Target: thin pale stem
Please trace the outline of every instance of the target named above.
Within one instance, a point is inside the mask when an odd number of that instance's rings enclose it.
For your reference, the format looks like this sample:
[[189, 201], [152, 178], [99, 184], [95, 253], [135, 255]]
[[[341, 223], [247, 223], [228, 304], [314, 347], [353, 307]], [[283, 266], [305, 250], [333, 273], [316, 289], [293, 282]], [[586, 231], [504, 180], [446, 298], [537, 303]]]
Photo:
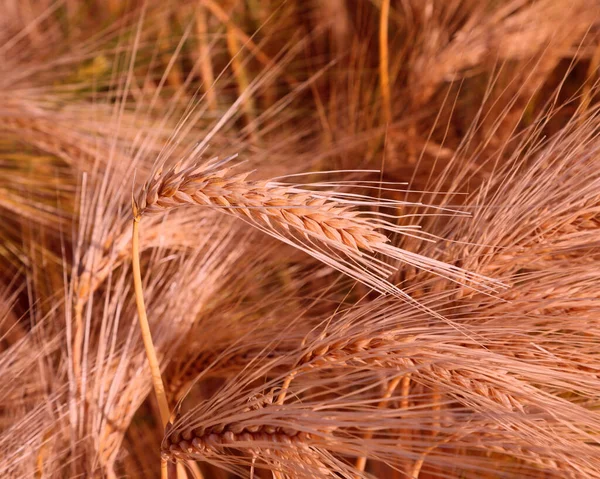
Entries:
[[189, 470], [193, 479], [204, 479], [204, 476], [201, 471], [196, 462], [192, 460], [186, 462], [189, 468]]
[[379, 38], [380, 50], [380, 84], [383, 106], [385, 122], [388, 124], [392, 122], [391, 105], [391, 100], [389, 76], [389, 63], [388, 40], [388, 28], [389, 20], [390, 0], [383, 0], [381, 8], [380, 23], [380, 34]]
[[[587, 78], [582, 88], [581, 100], [579, 109], [583, 114], [588, 110], [591, 100], [593, 87], [594, 89], [595, 80], [600, 62], [600, 45], [595, 50], [588, 67]], [[585, 121], [585, 116], [581, 116], [581, 122]]]
[[[391, 380], [381, 400], [378, 405], [378, 408], [385, 408], [390, 398], [393, 394], [398, 385], [403, 378], [404, 377], [400, 376]], [[363, 456], [358, 458], [355, 466], [358, 471], [364, 472], [366, 465], [367, 461], [367, 457]], [[373, 433], [368, 431], [365, 435], [365, 442], [373, 437]]]
[[426, 458], [432, 452], [441, 445], [449, 442], [450, 440], [455, 439], [460, 436], [453, 435], [436, 444], [432, 445], [425, 450], [421, 456], [415, 463], [411, 473], [409, 477], [415, 479], [419, 479], [420, 474]]
[[51, 427], [44, 433], [42, 445], [40, 447], [36, 459], [36, 469], [34, 473], [34, 479], [41, 479], [45, 477], [44, 470], [44, 463], [48, 455], [49, 449], [49, 440], [52, 436], [53, 431]]
[[163, 426], [165, 428], [170, 418], [170, 412], [156, 352], [152, 339], [144, 302], [140, 267], [139, 250], [139, 222], [140, 218], [136, 216], [133, 221], [132, 242], [132, 260], [135, 294], [140, 327], [148, 361], [150, 366], [153, 384], [159, 407], [160, 415]]
[[81, 363], [83, 344], [83, 338], [84, 336], [83, 331], [84, 327], [83, 320], [83, 306], [79, 301], [75, 308], [75, 333], [73, 343], [73, 369], [77, 384], [78, 390], [81, 383]]
[[214, 87], [215, 79], [211, 58], [210, 47], [208, 43], [208, 25], [206, 8], [199, 4], [196, 15], [196, 24], [198, 36], [200, 61], [200, 72], [208, 106], [214, 112], [217, 108], [217, 98], [216, 91]]
[[276, 403], [277, 405], [281, 405], [284, 403], [287, 393], [288, 390], [292, 380], [296, 373], [292, 373], [286, 378], [282, 387]]

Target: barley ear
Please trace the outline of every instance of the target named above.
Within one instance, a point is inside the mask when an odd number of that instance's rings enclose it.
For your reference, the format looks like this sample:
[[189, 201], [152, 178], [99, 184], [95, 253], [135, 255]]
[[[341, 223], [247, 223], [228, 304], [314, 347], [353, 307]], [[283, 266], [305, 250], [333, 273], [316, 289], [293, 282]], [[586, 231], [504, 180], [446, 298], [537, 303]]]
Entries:
[[132, 261], [135, 295], [138, 313], [140, 328], [148, 361], [150, 366], [153, 384], [158, 403], [163, 428], [166, 428], [170, 418], [170, 412], [158, 361], [149, 326], [144, 301], [140, 268], [139, 249], [139, 226], [140, 216], [134, 200], [133, 205], [133, 214], [134, 212], [132, 235]]

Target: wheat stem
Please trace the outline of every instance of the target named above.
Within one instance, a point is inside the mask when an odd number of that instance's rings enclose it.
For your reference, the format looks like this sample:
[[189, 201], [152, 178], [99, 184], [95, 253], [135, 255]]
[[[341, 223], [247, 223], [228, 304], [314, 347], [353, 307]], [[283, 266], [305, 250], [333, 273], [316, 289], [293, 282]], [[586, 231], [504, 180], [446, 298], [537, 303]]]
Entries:
[[73, 371], [79, 388], [81, 381], [81, 365], [84, 331], [83, 316], [83, 303], [79, 302], [75, 307], [75, 332], [73, 342]]
[[210, 47], [207, 40], [208, 34], [208, 25], [206, 8], [199, 4], [196, 15], [196, 24], [199, 44], [200, 66], [200, 74], [202, 81], [207, 103], [210, 110], [216, 111], [217, 107], [217, 96], [214, 88], [215, 78], [211, 58]]
[[[405, 376], [399, 376], [391, 380], [381, 400], [378, 405], [378, 408], [382, 408], [386, 407], [388, 402], [401, 380], [403, 380], [403, 384], [405, 383], [404, 378], [410, 377], [407, 375]], [[367, 459], [366, 455], [358, 458], [355, 465], [357, 470], [364, 472], [366, 465]], [[370, 431], [365, 434], [365, 441], [371, 439], [373, 436], [373, 432]]]
[[380, 34], [379, 38], [380, 52], [380, 85], [383, 104], [384, 116], [386, 124], [390, 124], [392, 120], [391, 107], [391, 99], [389, 75], [389, 62], [388, 39], [388, 30], [390, 3], [390, 0], [383, 0], [381, 8], [380, 23]]
[[[231, 57], [231, 66], [238, 86], [239, 97], [245, 99], [242, 103], [242, 108], [246, 117], [246, 125], [251, 126], [255, 121], [255, 112], [254, 97], [251, 95], [243, 95], [250, 87], [251, 82], [247, 73], [247, 70], [241, 57], [242, 53], [242, 49], [235, 31], [231, 24], [227, 26], [226, 35], [226, 41], [228, 50]], [[250, 128], [249, 131], [253, 142], [257, 143], [259, 139], [257, 134], [254, 128]]]
[[282, 386], [281, 391], [278, 397], [276, 404], [281, 405], [284, 403], [287, 392], [292, 381], [295, 375], [295, 373], [291, 373], [285, 380], [283, 385]]
[[139, 252], [139, 222], [140, 218], [136, 211], [134, 215], [132, 237], [132, 260], [135, 294], [140, 327], [148, 361], [150, 366], [153, 384], [159, 407], [160, 414], [163, 427], [166, 427], [170, 417], [170, 412], [158, 361], [149, 326], [144, 302], [140, 267]]
[[162, 458], [161, 459], [161, 479], [167, 479], [176, 478], [176, 471], [174, 474], [173, 468], [175, 467], [175, 463], [167, 461], [166, 459]]

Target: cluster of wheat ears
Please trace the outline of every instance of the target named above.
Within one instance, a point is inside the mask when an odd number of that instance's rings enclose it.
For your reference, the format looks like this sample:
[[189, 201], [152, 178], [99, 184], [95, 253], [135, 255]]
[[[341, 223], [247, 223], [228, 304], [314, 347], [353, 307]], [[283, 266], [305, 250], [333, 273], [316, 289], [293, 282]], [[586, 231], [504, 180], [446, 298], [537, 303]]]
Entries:
[[2, 0], [0, 22], [0, 475], [13, 478], [351, 478], [419, 479], [462, 478], [600, 478], [600, 3], [596, 0], [225, 0], [38, 1]]

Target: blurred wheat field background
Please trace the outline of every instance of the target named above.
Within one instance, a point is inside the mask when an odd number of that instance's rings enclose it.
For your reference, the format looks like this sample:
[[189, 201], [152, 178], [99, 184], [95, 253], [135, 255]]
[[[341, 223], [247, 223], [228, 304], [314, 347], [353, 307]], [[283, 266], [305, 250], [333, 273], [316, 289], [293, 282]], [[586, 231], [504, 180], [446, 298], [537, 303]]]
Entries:
[[[13, 478], [392, 478], [600, 478], [600, 3], [595, 0], [196, 0], [192, 1], [2, 0], [0, 12], [0, 474]], [[157, 399], [138, 320], [132, 263], [141, 265], [140, 284], [167, 401]], [[132, 218], [139, 233], [139, 254], [133, 249]]]

